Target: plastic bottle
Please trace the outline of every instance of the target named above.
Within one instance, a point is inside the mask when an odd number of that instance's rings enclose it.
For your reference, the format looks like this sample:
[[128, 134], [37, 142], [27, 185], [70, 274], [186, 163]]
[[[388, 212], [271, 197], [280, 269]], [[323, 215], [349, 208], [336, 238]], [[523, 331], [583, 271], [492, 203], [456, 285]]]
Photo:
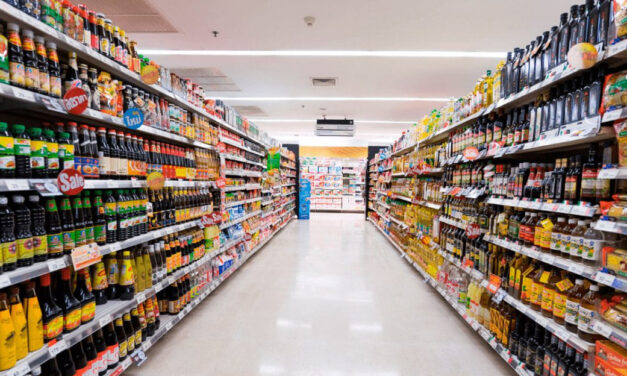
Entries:
[[604, 242], [604, 237], [603, 233], [593, 227], [595, 226], [590, 226], [586, 231], [583, 236], [583, 240], [582, 251], [581, 255], [584, 263], [591, 265], [596, 265], [600, 262], [601, 252]]
[[10, 84], [10, 67], [9, 63], [8, 54], [9, 42], [5, 35], [5, 29], [3, 25], [0, 25], [0, 49], [5, 52], [0, 55], [0, 83], [6, 84]]
[[70, 139], [70, 134], [66, 132], [59, 132], [57, 139], [58, 139], [59, 151], [59, 157], [60, 161], [61, 169], [75, 168], [75, 154], [74, 145], [71, 144]]
[[5, 122], [0, 122], [0, 178], [15, 178], [15, 148], [13, 136], [8, 132], [8, 124]]
[[58, 142], [56, 140], [53, 130], [49, 129], [43, 129], [43, 134], [45, 139], [46, 151], [46, 170], [48, 178], [56, 178], [60, 171], [59, 148]]
[[109, 300], [117, 299], [119, 295], [119, 283], [120, 275], [118, 262], [115, 251], [105, 256], [105, 261], [107, 277], [107, 282], [106, 295]]
[[566, 328], [573, 333], [577, 333], [579, 309], [582, 299], [586, 292], [583, 279], [576, 279], [574, 287], [569, 290], [567, 297], [566, 305], [565, 320], [564, 324]]
[[[110, 370], [116, 367], [119, 361], [119, 339], [116, 333], [116, 329], [113, 322], [109, 322], [102, 330], [104, 339], [105, 339], [106, 351], [106, 368]], [[116, 321], [116, 328], [117, 326], [117, 319]]]
[[571, 231], [570, 250], [569, 255], [571, 259], [581, 261], [582, 254], [584, 241], [584, 235], [586, 232], [587, 228], [585, 220], [577, 220], [577, 226]]
[[21, 303], [19, 295], [19, 288], [16, 286], [12, 286], [9, 290], [9, 295], [8, 299], [9, 303], [9, 308], [15, 332], [15, 356], [18, 361], [23, 358], [28, 354], [28, 339], [27, 324], [22, 303]]
[[70, 282], [71, 274], [69, 267], [61, 270], [60, 277], [61, 277], [58, 283], [56, 294], [58, 303], [63, 312], [64, 320], [64, 333], [69, 333], [78, 328], [81, 324], [81, 306], [79, 301], [74, 296], [71, 289], [71, 280]]
[[104, 207], [105, 211], [104, 213], [107, 226], [106, 231], [106, 239], [108, 244], [116, 242], [118, 237], [118, 222], [117, 220], [118, 204], [111, 190], [106, 190], [104, 198]]
[[16, 269], [17, 265], [17, 251], [14, 233], [15, 221], [13, 210], [8, 205], [8, 198], [5, 196], [0, 196], [0, 260], [2, 260], [2, 267], [3, 271], [10, 271]]
[[26, 205], [24, 196], [20, 195], [16, 195], [12, 197], [13, 209], [15, 216], [15, 229], [16, 245], [18, 260], [18, 266], [25, 266], [32, 265], [34, 260], [33, 243], [31, 229], [31, 215], [30, 211]]
[[93, 199], [94, 199], [92, 211], [92, 217], [94, 232], [94, 241], [99, 245], [105, 245], [107, 242], [107, 222], [105, 218], [105, 208], [104, 204], [102, 200], [102, 191], [96, 189]]
[[55, 300], [52, 296], [50, 284], [50, 274], [45, 274], [40, 277], [39, 282], [39, 303], [41, 308], [44, 334], [44, 341], [47, 342], [57, 339], [63, 332], [64, 324], [63, 310], [56, 304]]
[[25, 87], [25, 70], [23, 58], [22, 44], [19, 32], [19, 25], [12, 23], [8, 23], [7, 26], [9, 61], [9, 72], [11, 85], [23, 88]]
[[96, 305], [106, 304], [108, 300], [106, 293], [106, 290], [108, 286], [106, 267], [103, 261], [100, 261], [94, 265], [92, 269], [92, 275], [91, 279], [92, 285], [92, 291], [94, 295], [95, 299]]
[[87, 244], [96, 242], [95, 241], [94, 226], [92, 216], [92, 206], [90, 196], [88, 191], [83, 191], [82, 204], [83, 211], [82, 209], [83, 220], [86, 236], [86, 242]]
[[87, 269], [82, 269], [77, 271], [77, 279], [76, 286], [74, 293], [75, 298], [79, 301], [81, 309], [81, 323], [84, 324], [92, 320], [95, 316], [96, 305], [95, 298], [93, 294], [88, 287], [87, 280], [89, 277]]
[[61, 98], [62, 94], [61, 69], [59, 62], [56, 43], [52, 42], [46, 42], [46, 51], [48, 60], [48, 64], [50, 85], [50, 95], [55, 98]]
[[29, 135], [25, 131], [25, 126], [20, 124], [14, 124], [11, 128], [14, 141], [14, 147], [16, 166], [16, 178], [31, 178], [30, 151], [31, 153], [30, 139]]
[[128, 300], [132, 299], [135, 293], [134, 288], [134, 284], [135, 278], [134, 271], [132, 267], [132, 258], [129, 250], [124, 250], [118, 260], [120, 280], [119, 281], [119, 298], [122, 300]]
[[48, 61], [44, 38], [40, 36], [37, 36], [34, 38], [37, 55], [37, 65], [39, 76], [39, 93], [46, 95], [50, 95], [50, 79], [48, 67]]
[[87, 244], [87, 233], [83, 213], [83, 204], [80, 195], [78, 195], [73, 197], [72, 202], [72, 215], [74, 222], [74, 237], [75, 247], [83, 246]]
[[33, 247], [34, 261], [39, 262], [47, 260], [48, 256], [48, 250], [47, 235], [45, 225], [45, 217], [46, 215], [44, 207], [40, 203], [40, 196], [37, 194], [31, 194], [28, 198], [28, 208], [31, 214], [31, 231]]
[[130, 354], [134, 351], [136, 346], [135, 335], [135, 330], [132, 325], [130, 313], [126, 312], [123, 316], [123, 325], [124, 329], [127, 339], [127, 350]]
[[[115, 331], [118, 342], [118, 351], [119, 361], [123, 361], [129, 353], [128, 349], [128, 345], [130, 341], [130, 339], [127, 335], [124, 328], [124, 323], [122, 317], [115, 318]], [[134, 340], [133, 343], [134, 346]]]
[[56, 202], [54, 198], [51, 197], [47, 199], [45, 210], [46, 210], [45, 217], [46, 232], [47, 236], [48, 257], [53, 258], [62, 257], [64, 253], [64, 244], [62, 234], [62, 229]]
[[25, 88], [37, 92], [40, 90], [39, 71], [37, 57], [35, 50], [34, 36], [32, 30], [22, 30], [23, 53], [25, 74]]
[[74, 221], [72, 213], [72, 209], [69, 197], [66, 196], [62, 198], [60, 214], [63, 245], [64, 254], [70, 254], [72, 250], [76, 246], [75, 239], [75, 230]]
[[583, 296], [579, 308], [577, 329], [578, 327], [578, 336], [583, 339], [589, 342], [596, 342], [594, 341], [604, 338], [597, 334], [592, 328], [592, 322], [597, 314], [596, 311], [596, 306], [599, 295], [599, 288], [597, 285], [591, 284], [588, 292]]
[[15, 340], [16, 334], [10, 312], [8, 308], [6, 293], [2, 292], [0, 295], [0, 364], [0, 370], [6, 370], [12, 367], [16, 364], [16, 349]]
[[44, 342], [43, 319], [41, 308], [35, 290], [35, 284], [32, 280], [25, 283], [24, 302], [24, 307], [27, 324], [28, 338], [28, 351], [31, 352], [35, 351], [41, 348]]
[[567, 306], [567, 301], [569, 292], [574, 286], [568, 277], [564, 277], [562, 272], [562, 280], [556, 283], [556, 287], [554, 299], [553, 304], [553, 319], [559, 324], [564, 325]]
[[47, 154], [46, 147], [46, 141], [42, 134], [42, 129], [37, 127], [28, 128], [28, 133], [30, 137], [30, 165], [33, 178], [46, 178], [48, 175], [46, 165], [47, 167], [46, 154]]

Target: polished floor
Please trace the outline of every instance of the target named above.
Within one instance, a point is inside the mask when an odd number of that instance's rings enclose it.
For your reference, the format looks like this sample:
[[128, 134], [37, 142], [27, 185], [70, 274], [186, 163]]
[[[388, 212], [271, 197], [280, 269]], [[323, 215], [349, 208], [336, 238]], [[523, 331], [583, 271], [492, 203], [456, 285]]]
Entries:
[[398, 254], [381, 234], [360, 214], [316, 214], [308, 221], [294, 221], [179, 324], [147, 352], [148, 360], [140, 367], [132, 366], [126, 373], [134, 376], [251, 375], [397, 376], [404, 375], [513, 375], [512, 371], [503, 361], [448, 305]]

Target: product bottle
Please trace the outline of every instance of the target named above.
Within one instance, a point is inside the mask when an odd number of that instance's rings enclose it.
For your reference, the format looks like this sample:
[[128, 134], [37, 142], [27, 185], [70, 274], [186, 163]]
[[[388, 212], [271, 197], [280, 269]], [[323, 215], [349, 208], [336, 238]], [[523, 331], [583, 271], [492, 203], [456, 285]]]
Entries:
[[95, 232], [94, 225], [92, 217], [92, 207], [91, 200], [89, 192], [85, 190], [83, 192], [82, 203], [82, 207], [83, 221], [85, 229], [86, 235], [86, 240], [87, 244], [94, 243], [95, 241]]
[[43, 129], [43, 134], [45, 139], [46, 153], [46, 170], [48, 178], [56, 178], [60, 171], [59, 152], [59, 148], [58, 144], [54, 135], [54, 131], [50, 129]]
[[578, 336], [583, 339], [590, 342], [596, 342], [594, 341], [604, 338], [597, 334], [592, 328], [592, 322], [596, 314], [596, 305], [600, 295], [598, 294], [599, 288], [597, 285], [591, 284], [588, 292], [583, 297], [579, 308], [578, 319]]
[[47, 235], [45, 225], [45, 218], [46, 214], [45, 209], [40, 203], [40, 196], [37, 194], [31, 194], [28, 198], [28, 208], [31, 214], [31, 223], [32, 245], [34, 256], [34, 261], [39, 262], [47, 260], [48, 256], [48, 248]]
[[50, 95], [55, 98], [62, 98], [62, 93], [61, 70], [58, 58], [56, 44], [53, 42], [46, 42], [46, 49], [48, 60], [49, 73], [50, 89]]
[[568, 13], [562, 13], [560, 16], [559, 39], [559, 52], [557, 65], [561, 64], [565, 62], [568, 51], [569, 41]]
[[73, 197], [72, 204], [72, 209], [71, 211], [74, 222], [74, 237], [75, 247], [83, 246], [87, 244], [87, 237], [85, 223], [83, 215], [83, 207], [81, 197], [78, 195]]
[[40, 84], [39, 79], [39, 73], [37, 57], [35, 50], [34, 36], [32, 30], [23, 30], [22, 34], [24, 66], [25, 74], [25, 88], [33, 91], [38, 92]]
[[119, 361], [120, 354], [119, 351], [120, 347], [118, 342], [117, 329], [117, 319], [116, 321], [115, 328], [113, 322], [109, 323], [103, 327], [103, 334], [107, 351], [106, 368], [110, 370], [116, 367]]
[[97, 244], [101, 246], [107, 244], [107, 222], [105, 218], [105, 208], [104, 204], [102, 200], [102, 191], [96, 190], [94, 193], [94, 202], [92, 211], [92, 215], [94, 226], [94, 239]]
[[55, 199], [50, 197], [46, 202], [46, 217], [45, 221], [47, 237], [48, 257], [51, 258], [55, 258], [63, 256], [64, 252], [64, 243], [62, 233], [62, 229], [58, 211], [57, 208]]
[[80, 375], [84, 375], [87, 370], [87, 360], [82, 348], [80, 342], [70, 348], [70, 352], [76, 371], [76, 373]]
[[84, 324], [92, 320], [95, 316], [96, 305], [95, 298], [88, 286], [87, 282], [87, 278], [89, 278], [87, 269], [82, 269], [77, 272], [77, 277], [76, 288], [73, 294], [80, 304], [81, 310], [81, 323]]
[[69, 267], [61, 270], [60, 275], [60, 279], [58, 283], [56, 295], [58, 304], [63, 311], [64, 331], [66, 333], [72, 332], [80, 326], [81, 322], [81, 309], [80, 302], [73, 296], [71, 289], [71, 274]]
[[572, 5], [570, 9], [570, 18], [568, 27], [569, 29], [569, 33], [568, 51], [573, 45], [577, 44], [579, 21], [579, 5]]
[[28, 281], [25, 286], [24, 301], [24, 307], [27, 324], [28, 338], [28, 351], [31, 352], [38, 350], [43, 346], [44, 340], [44, 332], [42, 311], [35, 290], [35, 283], [32, 281]]
[[6, 28], [9, 42], [8, 44], [9, 60], [9, 69], [11, 85], [23, 88], [25, 87], [25, 71], [21, 38], [19, 34], [19, 25], [12, 23], [8, 23]]
[[586, 222], [581, 219], [577, 221], [577, 226], [572, 230], [571, 234], [569, 250], [569, 254], [570, 258], [581, 262], [582, 258], [584, 239], [584, 235], [587, 230]]
[[63, 196], [61, 203], [61, 209], [60, 213], [63, 245], [64, 254], [71, 254], [72, 249], [74, 249], [76, 245], [75, 240], [75, 232], [74, 219], [72, 213], [72, 209], [69, 197]]
[[0, 25], [0, 50], [5, 51], [2, 53], [0, 53], [0, 83], [6, 84], [10, 84], [10, 65], [8, 55], [9, 42], [5, 35], [5, 30], [3, 25]]
[[123, 327], [127, 340], [127, 350], [129, 354], [133, 353], [135, 349], [135, 330], [133, 327], [131, 320], [130, 313], [126, 312], [123, 316]]
[[15, 332], [15, 356], [18, 361], [23, 358], [28, 354], [28, 333], [26, 317], [24, 313], [24, 309], [19, 297], [19, 288], [16, 286], [12, 286], [9, 290], [9, 295], [8, 299], [9, 305], [9, 309]]
[[30, 151], [31, 153], [30, 138], [25, 131], [25, 126], [20, 124], [14, 124], [11, 129], [14, 140], [14, 149], [16, 165], [16, 178], [31, 178]]
[[8, 271], [15, 270], [17, 266], [18, 255], [17, 254], [16, 240], [14, 234], [15, 220], [13, 211], [8, 205], [8, 198], [5, 196], [0, 196], [0, 249], [3, 271]]
[[[547, 280], [544, 284], [542, 292], [542, 309], [541, 311], [544, 317], [553, 318], [553, 306], [556, 292], [557, 288], [556, 284], [560, 281], [560, 276], [559, 272], [554, 269], [549, 271], [549, 275]], [[543, 280], [540, 281], [543, 282]]]
[[2, 292], [0, 295], [0, 350], [0, 370], [6, 370], [12, 367], [16, 364], [16, 333], [8, 306], [6, 293]]
[[80, 345], [85, 356], [87, 364], [86, 365], [86, 374], [97, 375], [99, 371], [100, 364], [98, 362], [98, 353], [95, 346], [91, 336], [89, 336], [82, 340]]
[[550, 276], [550, 272], [545, 270], [541, 265], [535, 273], [532, 281], [530, 299], [530, 305], [533, 310], [537, 311], [541, 311], [542, 305], [542, 293], [544, 288], [544, 284], [547, 283]]
[[45, 274], [40, 277], [39, 282], [39, 303], [41, 308], [44, 337], [44, 341], [47, 342], [57, 339], [63, 332], [64, 320], [63, 310], [56, 304], [52, 296], [50, 284], [50, 274]]
[[76, 374], [77, 370], [74, 363], [70, 350], [64, 350], [58, 354], [56, 359], [60, 372], [62, 376], [71, 376]]
[[577, 333], [579, 309], [582, 299], [586, 292], [583, 279], [576, 279], [575, 286], [569, 290], [567, 297], [566, 305], [565, 320], [564, 324], [566, 328], [573, 333]]
[[589, 265], [596, 265], [599, 263], [601, 256], [601, 250], [603, 246], [604, 241], [604, 237], [602, 232], [594, 228], [594, 226], [589, 226], [583, 236], [582, 256], [583, 262]]
[[553, 319], [559, 324], [564, 325], [567, 306], [568, 295], [573, 285], [570, 279], [564, 277], [562, 272], [558, 279], [562, 279], [554, 285], [556, 286], [553, 304]]
[[8, 124], [5, 122], [0, 122], [0, 178], [15, 178], [15, 148], [13, 136], [8, 132]]
[[120, 276], [118, 262], [115, 251], [105, 256], [105, 262], [107, 274], [107, 284], [106, 295], [109, 300], [117, 299], [119, 295], [119, 280]]
[[26, 205], [24, 196], [20, 195], [16, 195], [12, 197], [15, 216], [15, 229], [16, 245], [18, 260], [18, 266], [27, 266], [32, 265], [34, 260], [33, 243], [31, 231], [31, 215], [30, 211]]
[[119, 288], [119, 298], [122, 300], [131, 300], [135, 294], [134, 287], [135, 276], [134, 275], [134, 271], [132, 268], [132, 260], [131, 255], [129, 250], [124, 250], [121, 255], [119, 259], [119, 269], [120, 273]]
[[74, 145], [70, 141], [70, 134], [66, 132], [61, 132], [58, 134], [59, 156], [60, 162], [63, 169], [76, 168], [75, 163], [75, 152]]

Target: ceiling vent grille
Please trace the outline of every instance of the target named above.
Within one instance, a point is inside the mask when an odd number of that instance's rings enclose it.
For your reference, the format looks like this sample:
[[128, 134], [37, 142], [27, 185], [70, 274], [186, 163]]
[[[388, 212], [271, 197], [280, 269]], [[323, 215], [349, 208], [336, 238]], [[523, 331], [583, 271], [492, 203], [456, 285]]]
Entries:
[[312, 78], [312, 85], [315, 86], [329, 87], [336, 86], [337, 82], [337, 77], [329, 77], [325, 78]]

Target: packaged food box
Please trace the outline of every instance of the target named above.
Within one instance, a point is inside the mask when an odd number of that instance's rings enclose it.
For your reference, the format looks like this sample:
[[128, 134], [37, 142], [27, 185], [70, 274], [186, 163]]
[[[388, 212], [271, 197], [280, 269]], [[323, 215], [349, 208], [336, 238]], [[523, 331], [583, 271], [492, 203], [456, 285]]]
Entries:
[[[627, 351], [619, 346], [607, 340], [596, 341], [595, 368], [595, 372], [599, 375], [604, 375], [608, 376], [610, 375], [627, 376]], [[602, 370], [604, 372], [598, 372]]]
[[627, 277], [627, 250], [608, 246], [603, 248], [602, 253], [602, 258], [603, 266], [610, 270], [614, 271], [618, 275], [622, 276]]

